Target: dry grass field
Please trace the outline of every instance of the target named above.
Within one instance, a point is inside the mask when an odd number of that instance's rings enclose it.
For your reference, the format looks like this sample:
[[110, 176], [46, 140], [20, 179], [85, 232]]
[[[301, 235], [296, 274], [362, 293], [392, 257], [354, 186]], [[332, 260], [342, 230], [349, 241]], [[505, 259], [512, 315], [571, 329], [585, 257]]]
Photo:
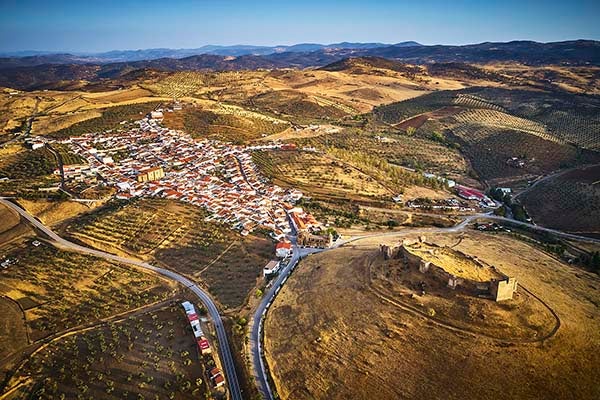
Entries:
[[[389, 290], [403, 286], [383, 269], [374, 271], [378, 288], [388, 290], [388, 301], [372, 287], [368, 266], [371, 261], [383, 268], [377, 248], [380, 242], [395, 243], [393, 238], [363, 240], [346, 247], [310, 257], [303, 261], [276, 298], [265, 324], [265, 353], [281, 399], [344, 398], [363, 399], [473, 399], [558, 398], [596, 399], [600, 394], [600, 387], [596, 379], [600, 345], [599, 327], [600, 280], [597, 276], [569, 266], [526, 244], [507, 237], [474, 233], [460, 234], [429, 235], [427, 240], [448, 245], [498, 267], [504, 273], [516, 277], [521, 285], [542, 299], [560, 318], [560, 329], [543, 342], [521, 343], [519, 338], [534, 338], [546, 331], [552, 318], [536, 299], [522, 289], [512, 301], [497, 304], [487, 300], [454, 298], [451, 293], [431, 291], [421, 297], [414, 288], [404, 287], [403, 291], [415, 293], [414, 299]], [[428, 312], [437, 305], [435, 316], [462, 326], [453, 330]], [[442, 307], [447, 299], [455, 299], [455, 306]], [[412, 300], [417, 311], [403, 305]]]
[[0, 205], [0, 244], [6, 245], [16, 240], [22, 236], [33, 234], [33, 231], [28, 224], [21, 222], [20, 216], [13, 211], [13, 210], [3, 205]]
[[15, 212], [9, 208], [3, 205], [0, 205], [0, 233], [6, 232], [16, 227], [20, 222], [20, 216]]
[[92, 110], [74, 113], [67, 113], [67, 114], [58, 116], [54, 115], [43, 116], [35, 119], [32, 126], [32, 133], [42, 135], [64, 129], [81, 122], [102, 116], [100, 112]]
[[[42, 135], [68, 129], [69, 127], [80, 124], [84, 127], [100, 126], [100, 123], [110, 123], [114, 125], [123, 119], [115, 121], [110, 120], [111, 108], [116, 107], [120, 115], [119, 117], [125, 119], [132, 118], [121, 111], [128, 108], [138, 110], [145, 103], [157, 104], [161, 101], [169, 101], [173, 98], [167, 97], [154, 96], [152, 92], [133, 85], [131, 87], [120, 90], [94, 92], [74, 91], [59, 91], [55, 90], [24, 92], [14, 92], [7, 90], [0, 91], [0, 135], [18, 131], [23, 131], [28, 118], [32, 117], [32, 133]], [[102, 118], [108, 111], [108, 117]], [[135, 117], [139, 113], [135, 111]], [[109, 125], [106, 129], [113, 127]]]
[[[320, 70], [300, 71], [291, 69], [273, 71], [177, 72], [154, 82], [149, 82], [142, 85], [157, 95], [181, 98], [188, 96], [204, 98], [222, 102], [229, 102], [281, 113], [289, 113], [295, 117], [319, 117], [315, 112], [319, 109], [323, 115], [334, 117], [352, 113], [360, 113], [370, 111], [373, 106], [414, 97], [431, 90], [463, 88], [462, 84], [456, 80], [440, 79], [437, 84], [429, 79], [412, 79], [390, 70], [381, 69], [370, 73], [364, 69], [361, 74], [354, 71], [330, 71]], [[289, 105], [278, 100], [285, 98], [292, 101]]]
[[518, 78], [522, 83], [526, 83], [533, 86], [538, 85], [540, 81], [549, 82], [557, 89], [563, 90], [574, 93], [596, 94], [600, 94], [600, 85], [598, 79], [600, 72], [599, 67], [581, 67], [551, 66], [545, 66], [537, 67], [529, 65], [511, 64], [492, 64], [481, 66], [486, 70]]
[[112, 252], [116, 252], [157, 261], [180, 273], [184, 274], [197, 281], [205, 283], [209, 290], [225, 308], [236, 308], [242, 305], [253, 288], [257, 285], [260, 274], [273, 253], [273, 245], [270, 239], [255, 235], [242, 237], [227, 226], [204, 220], [208, 215], [200, 208], [183, 203], [160, 199], [143, 199], [129, 202], [112, 202], [92, 212], [69, 221], [65, 229], [66, 234], [91, 246]]
[[73, 218], [83, 213], [88, 212], [91, 210], [90, 206], [80, 203], [69, 201], [30, 200], [20, 199], [19, 203], [26, 211], [35, 216], [46, 225], [50, 226], [58, 224], [68, 219]]

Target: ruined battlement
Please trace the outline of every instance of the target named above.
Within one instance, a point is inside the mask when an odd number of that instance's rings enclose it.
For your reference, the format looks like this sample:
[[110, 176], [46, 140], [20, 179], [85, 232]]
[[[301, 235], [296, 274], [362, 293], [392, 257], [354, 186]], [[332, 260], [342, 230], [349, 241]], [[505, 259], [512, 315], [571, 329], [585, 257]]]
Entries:
[[449, 247], [425, 242], [425, 237], [421, 237], [416, 241], [405, 240], [400, 244], [396, 246], [380, 245], [380, 251], [386, 259], [401, 259], [406, 267], [427, 275], [443, 283], [448, 287], [454, 290], [458, 290], [475, 296], [490, 297], [496, 301], [500, 301], [512, 299], [513, 294], [517, 289], [517, 280], [502, 273], [493, 266], [487, 264], [471, 256]]

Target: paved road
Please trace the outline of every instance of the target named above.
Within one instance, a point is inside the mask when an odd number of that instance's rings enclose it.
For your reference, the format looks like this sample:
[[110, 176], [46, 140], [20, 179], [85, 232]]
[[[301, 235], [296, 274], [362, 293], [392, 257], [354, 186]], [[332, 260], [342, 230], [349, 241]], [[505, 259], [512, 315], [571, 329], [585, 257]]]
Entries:
[[287, 279], [298, 263], [300, 259], [307, 255], [323, 251], [322, 249], [306, 248], [300, 248], [296, 242], [296, 236], [291, 236], [292, 246], [292, 257], [285, 267], [282, 268], [276, 278], [270, 284], [263, 296], [253, 316], [251, 323], [250, 340], [249, 340], [252, 357], [253, 373], [260, 393], [265, 400], [273, 400], [273, 394], [268, 382], [268, 374], [265, 369], [263, 358], [262, 339], [262, 331], [264, 318], [275, 297]]
[[479, 214], [470, 220], [476, 219], [483, 218], [500, 221], [527, 228], [541, 232], [546, 232], [565, 239], [583, 242], [596, 243], [600, 243], [600, 239], [593, 238], [564, 232], [557, 230], [540, 226], [503, 217], [494, 215]]
[[353, 237], [339, 242], [333, 247], [339, 247], [347, 243], [367, 238], [403, 235], [404, 234], [427, 233], [442, 233], [457, 232], [462, 230], [470, 223], [479, 219], [487, 219], [511, 224], [541, 232], [546, 232], [565, 239], [583, 242], [596, 243], [600, 243], [599, 239], [567, 233], [561, 231], [511, 219], [491, 214], [475, 214], [468, 216], [460, 223], [454, 226], [447, 228], [413, 228], [400, 230]]
[[219, 344], [220, 355], [230, 392], [231, 399], [238, 400], [243, 400], [236, 372], [227, 337], [223, 323], [217, 308], [208, 294], [193, 282], [185, 277], [169, 270], [154, 266], [147, 263], [115, 255], [76, 244], [64, 239], [44, 225], [34, 217], [21, 208], [3, 198], [0, 198], [0, 203], [13, 209], [38, 229], [48, 236], [54, 242], [61, 247], [92, 255], [106, 259], [136, 266], [161, 274], [184, 285], [192, 291], [197, 296], [207, 309], [210, 315], [216, 330]]

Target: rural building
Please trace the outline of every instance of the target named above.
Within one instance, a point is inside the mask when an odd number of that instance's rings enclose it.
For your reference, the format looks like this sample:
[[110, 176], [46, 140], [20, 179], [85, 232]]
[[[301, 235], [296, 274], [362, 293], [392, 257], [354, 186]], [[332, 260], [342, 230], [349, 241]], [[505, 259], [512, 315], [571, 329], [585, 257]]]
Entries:
[[303, 212], [302, 208], [296, 207], [289, 211], [290, 218], [294, 226], [297, 231], [301, 231], [313, 228], [318, 228], [320, 225], [316, 219], [311, 214]]
[[194, 307], [190, 302], [186, 301], [181, 303], [186, 313], [189, 322], [193, 332], [196, 339], [203, 338], [204, 334], [201, 328], [199, 319]]
[[272, 260], [264, 267], [263, 272], [263, 276], [266, 277], [270, 275], [274, 274], [278, 272], [280, 266], [280, 262], [277, 260]]
[[333, 237], [331, 233], [325, 235], [321, 235], [313, 234], [307, 231], [300, 231], [298, 235], [298, 245], [306, 247], [328, 248], [333, 245]]
[[217, 388], [223, 386], [225, 382], [224, 377], [220, 374], [218, 375], [217, 375], [213, 378], [214, 386]]
[[479, 202], [486, 206], [492, 207], [496, 204], [492, 200], [480, 191], [472, 188], [467, 187], [460, 185], [456, 185], [455, 187], [458, 196], [464, 199], [469, 200], [474, 200]]
[[200, 323], [198, 319], [197, 319], [190, 321], [190, 322], [194, 335], [197, 339], [202, 337], [205, 335], [204, 334], [201, 328]]
[[188, 301], [186, 301], [181, 303], [186, 313], [194, 313], [195, 315], [195, 309], [193, 305]]
[[151, 119], [163, 119], [163, 112], [159, 111], [152, 111], [150, 114]]
[[380, 245], [380, 251], [386, 259], [402, 259], [404, 264], [405, 268], [424, 274], [453, 290], [457, 290], [473, 296], [490, 298], [496, 301], [510, 300], [517, 289], [517, 280], [502, 273], [495, 268], [461, 252], [449, 247], [426, 243], [422, 236], [417, 242], [411, 242], [406, 240], [399, 246]]
[[210, 344], [206, 338], [201, 338], [201, 339], [197, 341], [198, 345], [199, 348], [202, 355], [210, 354], [211, 352]]
[[164, 171], [162, 167], [151, 167], [153, 168], [149, 168], [140, 170], [138, 175], [137, 176], [137, 181], [140, 182], [146, 182], [158, 180], [164, 177], [165, 176]]
[[211, 379], [220, 374], [222, 373], [218, 367], [214, 367], [209, 371], [209, 375]]
[[284, 258], [290, 255], [292, 251], [292, 247], [291, 243], [287, 242], [283, 241], [285, 242], [281, 242], [277, 243], [276, 248], [276, 256], [280, 258]]
[[217, 388], [224, 385], [225, 381], [223, 376], [219, 368], [215, 367], [210, 370], [208, 375], [212, 381], [215, 388]]

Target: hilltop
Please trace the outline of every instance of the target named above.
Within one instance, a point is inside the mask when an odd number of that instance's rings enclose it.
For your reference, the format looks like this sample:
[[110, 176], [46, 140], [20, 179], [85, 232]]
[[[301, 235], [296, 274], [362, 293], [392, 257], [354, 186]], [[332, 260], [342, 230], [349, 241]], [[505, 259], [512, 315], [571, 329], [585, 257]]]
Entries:
[[[302, 262], [276, 298], [265, 322], [265, 354], [277, 393], [281, 399], [373, 399], [465, 399], [566, 398], [595, 399], [599, 395], [594, 366], [598, 364], [598, 336], [597, 305], [599, 297], [597, 276], [574, 269], [528, 244], [500, 235], [470, 233], [462, 235], [441, 234], [427, 239], [477, 256], [478, 260], [493, 264], [519, 280], [519, 287], [514, 299], [499, 303], [485, 299], [467, 296], [445, 287], [438, 288], [422, 274], [416, 273], [412, 281], [400, 259], [385, 260], [378, 252], [379, 243], [395, 244], [405, 236], [365, 239], [326, 253], [311, 256]], [[561, 327], [556, 331], [557, 320]]]

